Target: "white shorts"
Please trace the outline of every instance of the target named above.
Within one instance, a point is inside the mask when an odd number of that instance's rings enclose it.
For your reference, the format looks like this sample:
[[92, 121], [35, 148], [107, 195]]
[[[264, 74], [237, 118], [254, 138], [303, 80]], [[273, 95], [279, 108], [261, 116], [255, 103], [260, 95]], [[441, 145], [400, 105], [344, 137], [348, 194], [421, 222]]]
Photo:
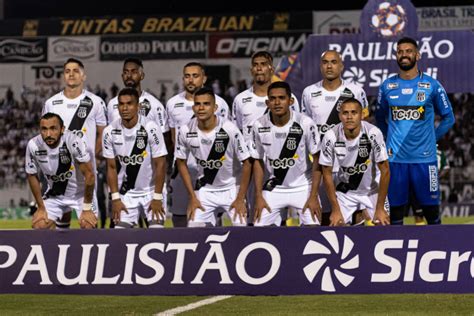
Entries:
[[[53, 220], [58, 224], [61, 218], [62, 218], [63, 214], [68, 213], [74, 210], [76, 212], [77, 218], [80, 218], [83, 210], [83, 199], [75, 200], [68, 198], [50, 197], [46, 199], [45, 198], [44, 202], [47, 213], [49, 219]], [[94, 193], [94, 196], [92, 206], [92, 210], [97, 218], [98, 215], [97, 199]]]
[[272, 225], [281, 226], [282, 216], [281, 213], [283, 209], [288, 207], [297, 212], [299, 219], [301, 225], [321, 225], [318, 219], [313, 220], [309, 209], [303, 212], [303, 208], [308, 198], [311, 191], [311, 185], [307, 186], [303, 186], [300, 191], [293, 189], [288, 191], [275, 189], [272, 191], [263, 190], [263, 197], [271, 209], [271, 211], [264, 209], [262, 212], [259, 222], [253, 224], [256, 226], [268, 226]]
[[[375, 193], [370, 195], [362, 195], [349, 192], [345, 193], [340, 192], [336, 191], [337, 198], [344, 220], [347, 225], [352, 223], [352, 214], [358, 210], [366, 209], [369, 217], [373, 220], [375, 213], [375, 209], [377, 201], [378, 195], [379, 194]], [[389, 214], [389, 205], [388, 198], [385, 199], [384, 207], [385, 211]]]
[[233, 226], [246, 226], [246, 219], [243, 219], [241, 224], [239, 217], [234, 221], [235, 210], [230, 208], [231, 204], [235, 201], [238, 191], [238, 186], [233, 186], [226, 190], [213, 191], [202, 188], [198, 191], [195, 191], [198, 199], [205, 210], [195, 209], [194, 220], [188, 222], [188, 226], [198, 226], [193, 223], [202, 223], [216, 225], [216, 216], [220, 209], [227, 212], [229, 218], [231, 219]]
[[[127, 193], [124, 195], [120, 195], [121, 200], [127, 209], [127, 212], [122, 211], [120, 215], [120, 221], [135, 226], [138, 224], [139, 218], [141, 213], [145, 214], [148, 222], [151, 223], [153, 219], [152, 218], [152, 212], [150, 208], [151, 203], [153, 198], [154, 191], [151, 191], [145, 195], [134, 195]], [[163, 226], [166, 219], [166, 201], [165, 194], [166, 190], [164, 188], [163, 193], [163, 199], [162, 203], [165, 210], [165, 216], [158, 220], [158, 225]]]

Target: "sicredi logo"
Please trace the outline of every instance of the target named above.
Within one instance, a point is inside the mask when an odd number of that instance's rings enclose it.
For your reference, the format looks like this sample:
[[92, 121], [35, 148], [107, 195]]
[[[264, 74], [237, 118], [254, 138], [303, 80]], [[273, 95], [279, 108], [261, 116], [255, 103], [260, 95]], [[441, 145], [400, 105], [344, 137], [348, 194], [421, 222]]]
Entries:
[[[313, 282], [318, 273], [322, 270], [321, 290], [327, 292], [335, 292], [336, 290], [334, 279], [336, 279], [342, 286], [346, 287], [350, 285], [355, 278], [350, 273], [350, 271], [359, 268], [359, 255], [350, 256], [355, 243], [346, 235], [344, 235], [342, 247], [339, 246], [339, 241], [335, 231], [326, 231], [321, 233], [328, 245], [327, 246], [313, 240], [308, 241], [302, 255], [320, 255], [323, 257], [313, 261], [304, 267], [304, 273], [309, 282]], [[340, 259], [341, 263], [338, 267], [334, 266], [329, 266], [327, 257], [336, 256]]]

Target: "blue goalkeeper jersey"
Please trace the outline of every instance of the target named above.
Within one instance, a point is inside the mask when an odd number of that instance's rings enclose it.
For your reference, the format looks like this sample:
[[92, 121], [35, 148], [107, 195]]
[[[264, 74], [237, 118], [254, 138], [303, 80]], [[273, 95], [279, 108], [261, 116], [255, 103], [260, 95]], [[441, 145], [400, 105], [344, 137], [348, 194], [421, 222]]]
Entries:
[[[445, 90], [437, 80], [421, 72], [419, 76], [410, 80], [401, 79], [398, 75], [386, 79], [380, 87], [377, 103], [376, 116], [377, 124], [386, 137], [386, 143], [390, 162], [405, 163], [424, 163], [437, 161], [436, 150], [436, 141], [442, 137], [454, 124], [454, 116], [451, 105]], [[442, 118], [439, 124], [435, 129], [435, 114]]]

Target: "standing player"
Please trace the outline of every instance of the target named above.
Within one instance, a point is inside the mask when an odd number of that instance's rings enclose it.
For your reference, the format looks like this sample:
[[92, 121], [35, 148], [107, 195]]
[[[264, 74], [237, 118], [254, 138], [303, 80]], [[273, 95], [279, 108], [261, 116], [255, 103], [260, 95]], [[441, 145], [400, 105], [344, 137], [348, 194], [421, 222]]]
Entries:
[[[236, 126], [231, 122], [215, 115], [216, 108], [215, 95], [211, 88], [202, 88], [195, 92], [193, 109], [195, 116], [190, 123], [179, 128], [175, 155], [178, 168], [189, 195], [189, 204], [187, 210], [189, 227], [216, 226], [216, 210], [221, 209], [226, 210], [234, 226], [246, 226], [246, 216], [245, 195], [247, 190], [251, 172], [250, 155], [242, 135]], [[186, 159], [192, 156], [197, 161], [198, 171], [198, 176], [194, 190]]]
[[[399, 74], [386, 79], [380, 87], [376, 114], [377, 124], [386, 136], [391, 176], [388, 196], [391, 208], [390, 213], [392, 225], [402, 225], [405, 208], [409, 201], [409, 192], [413, 191], [417, 203], [421, 208], [428, 224], [441, 224], [439, 208], [440, 203], [436, 149], [436, 143], [452, 126], [455, 120], [451, 105], [444, 89], [437, 80], [423, 73], [418, 69], [417, 62], [420, 58], [417, 44], [414, 39], [406, 37], [398, 40], [396, 56], [398, 65], [400, 69]], [[435, 128], [435, 115], [440, 115], [440, 124]]]
[[139, 114], [139, 94], [135, 88], [123, 88], [118, 95], [120, 118], [112, 122], [104, 131], [103, 144], [104, 156], [107, 160], [107, 178], [112, 199], [112, 210], [116, 228], [133, 228], [137, 223], [141, 212], [145, 212], [147, 217], [150, 229], [163, 227], [165, 219], [165, 203], [162, 192], [164, 184], [166, 169], [166, 149], [160, 127], [153, 121], [148, 120]]
[[[330, 219], [330, 226], [337, 226], [352, 224], [353, 213], [363, 208], [367, 210], [368, 215], [372, 220], [374, 224], [386, 225], [390, 224], [388, 212], [387, 194], [390, 175], [387, 152], [381, 131], [373, 125], [362, 120], [363, 110], [362, 104], [355, 97], [342, 102], [339, 113], [340, 123], [326, 132], [322, 142], [319, 164], [322, 166], [324, 183], [332, 208]], [[333, 178], [333, 165], [339, 166], [336, 178]]]
[[[100, 157], [101, 149], [101, 139], [103, 130], [107, 123], [105, 113], [105, 103], [101, 98], [90, 92], [84, 89], [84, 83], [86, 79], [83, 63], [79, 60], [70, 57], [65, 63], [63, 77], [65, 84], [64, 90], [50, 98], [46, 101], [43, 110], [43, 114], [50, 112], [58, 114], [62, 119], [67, 130], [71, 131], [83, 139], [86, 143], [89, 154], [90, 154], [93, 168], [95, 175], [96, 165], [95, 158]], [[70, 224], [70, 220], [67, 216], [57, 223], [57, 226], [63, 228], [69, 228]], [[65, 214], [70, 216], [70, 213]], [[94, 200], [96, 198], [94, 193]]]
[[[298, 213], [301, 225], [319, 225], [320, 209], [318, 190], [321, 178], [321, 173], [318, 162], [318, 150], [319, 136], [316, 126], [309, 117], [291, 110], [290, 106], [294, 103], [289, 85], [284, 82], [273, 82], [268, 89], [268, 99], [266, 103], [270, 111], [256, 121], [253, 128], [252, 156], [255, 160], [253, 167], [256, 190], [256, 196], [254, 226], [280, 225], [282, 220], [281, 210], [291, 206]], [[264, 161], [267, 168], [267, 174], [264, 170]], [[313, 162], [308, 158], [311, 154]]]
[[[40, 120], [40, 134], [29, 141], [27, 147], [25, 163], [25, 167], [30, 187], [38, 207], [33, 217], [33, 229], [53, 228], [65, 213], [69, 213], [75, 208], [81, 228], [95, 228], [97, 223], [97, 211], [96, 206], [92, 204], [95, 181], [91, 160], [84, 141], [71, 132], [66, 131], [61, 117], [53, 113], [45, 113]], [[44, 174], [48, 186], [43, 197], [41, 195], [41, 189], [38, 175], [39, 169]]]
[[[176, 95], [169, 99], [166, 105], [166, 109], [168, 117], [168, 121], [171, 133], [171, 140], [173, 144], [173, 149], [176, 141], [176, 129], [189, 123], [194, 114], [193, 110], [194, 100], [193, 98], [196, 91], [203, 87], [207, 79], [203, 65], [196, 62], [192, 62], [185, 65], [183, 69], [183, 81], [184, 91]], [[172, 201], [170, 210], [173, 214], [172, 220], [175, 227], [186, 227], [187, 223], [187, 218], [186, 211], [188, 203], [186, 189], [181, 178], [175, 169], [171, 178], [170, 185], [170, 193]], [[229, 107], [225, 100], [215, 94], [215, 102], [217, 106], [216, 113], [220, 118], [229, 119]], [[194, 180], [197, 172], [197, 168], [194, 159], [188, 159], [188, 165], [191, 176]]]
[[[364, 109], [364, 116], [368, 116], [368, 102], [364, 90], [355, 84], [344, 81], [341, 77], [344, 66], [342, 59], [339, 53], [333, 50], [327, 50], [321, 55], [320, 62], [320, 71], [323, 78], [322, 80], [305, 88], [302, 95], [302, 107], [307, 115], [313, 119], [317, 126], [322, 139], [327, 131], [340, 122], [339, 115], [340, 106], [344, 100], [351, 98], [356, 98], [362, 105]], [[325, 225], [329, 224], [330, 204], [323, 186], [320, 188], [320, 194], [323, 210], [322, 224]], [[336, 175], [338, 167], [336, 163], [333, 171]]]
[[[152, 95], [141, 88], [141, 82], [145, 77], [142, 60], [135, 58], [127, 58], [124, 62], [121, 76], [125, 87], [135, 88], [138, 92], [140, 105], [139, 114], [150, 120], [152, 120], [160, 126], [163, 134], [169, 131], [166, 112], [162, 103]], [[118, 96], [109, 101], [107, 108], [107, 117], [109, 124], [120, 117], [118, 109]]]
[[[263, 115], [268, 109], [266, 104], [268, 88], [272, 82], [272, 78], [274, 74], [273, 57], [268, 51], [258, 51], [252, 54], [250, 72], [253, 79], [251, 87], [237, 95], [233, 101], [232, 112], [233, 120], [238, 127], [242, 132], [247, 143], [250, 143], [252, 138], [252, 127], [255, 121]], [[254, 192], [252, 184], [251, 188], [248, 192], [248, 206], [250, 207], [249, 218], [249, 222], [252, 222], [253, 218]], [[301, 112], [296, 96], [292, 95], [294, 102], [290, 107], [295, 111]]]

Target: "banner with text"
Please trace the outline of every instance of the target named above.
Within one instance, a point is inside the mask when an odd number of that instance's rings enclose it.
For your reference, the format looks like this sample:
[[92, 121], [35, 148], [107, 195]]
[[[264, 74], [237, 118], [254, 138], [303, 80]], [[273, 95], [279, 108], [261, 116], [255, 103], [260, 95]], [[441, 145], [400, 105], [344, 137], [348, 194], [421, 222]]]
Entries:
[[193, 59], [206, 58], [207, 48], [206, 35], [191, 35], [175, 35], [171, 36], [167, 35], [153, 36], [105, 36], [101, 37], [100, 50], [100, 59], [104, 61], [115, 60], [122, 60], [131, 57], [139, 58], [144, 60], [171, 59]]
[[20, 38], [0, 38], [0, 63], [16, 63], [20, 62], [24, 63], [33, 62], [43, 62], [47, 60], [47, 39], [45, 38], [26, 39]]
[[319, 228], [238, 228], [88, 231], [0, 231], [0, 293], [41, 293], [121, 295], [209, 295], [226, 294], [259, 295], [396, 293], [474, 293], [474, 225], [441, 225], [435, 226]]

